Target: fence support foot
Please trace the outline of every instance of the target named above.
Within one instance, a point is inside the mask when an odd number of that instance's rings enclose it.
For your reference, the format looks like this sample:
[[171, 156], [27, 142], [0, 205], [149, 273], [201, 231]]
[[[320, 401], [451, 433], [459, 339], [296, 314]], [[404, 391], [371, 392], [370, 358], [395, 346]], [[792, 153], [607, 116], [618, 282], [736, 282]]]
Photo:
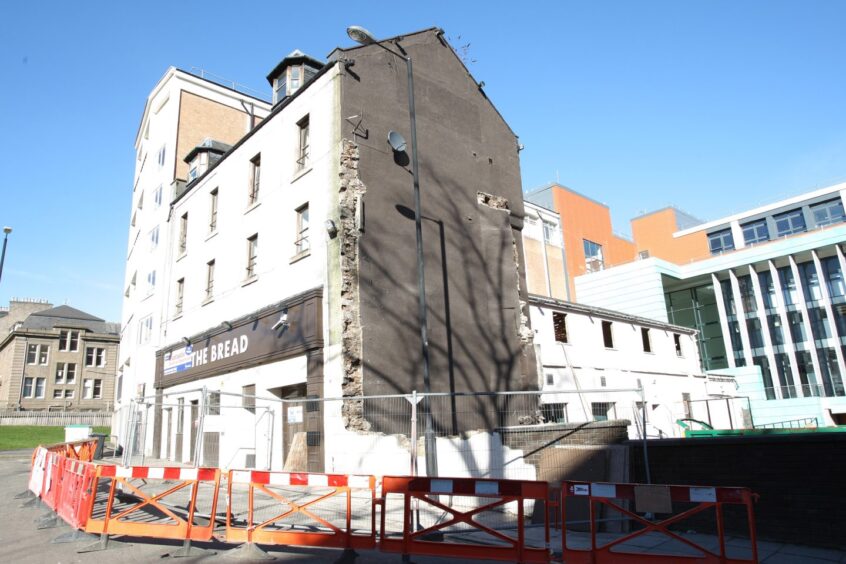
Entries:
[[55, 528], [58, 524], [58, 520], [56, 514], [48, 513], [36, 519], [36, 528], [40, 530], [43, 529]]
[[96, 542], [85, 546], [77, 550], [77, 553], [84, 553], [100, 551], [107, 550], [109, 538], [107, 534], [103, 533]]
[[96, 541], [98, 537], [77, 529], [74, 530], [54, 538], [49, 542], [52, 544], [58, 544], [85, 541]]
[[163, 556], [169, 556], [175, 558], [209, 556], [216, 555], [218, 551], [212, 551], [193, 547], [190, 539], [186, 539], [183, 543], [182, 547], [175, 551]]
[[19, 507], [23, 508], [26, 507], [39, 507], [41, 503], [41, 498], [39, 497], [32, 497], [32, 498], [20, 504]]
[[253, 543], [248, 542], [226, 553], [226, 557], [232, 559], [252, 561], [261, 561], [273, 560], [277, 559]]
[[28, 500], [34, 498], [35, 496], [30, 490], [26, 490], [24, 491], [19, 493], [14, 496], [14, 499], [26, 499]]
[[346, 548], [341, 555], [337, 560], [335, 560], [334, 564], [355, 564], [358, 554], [355, 550], [350, 548]]

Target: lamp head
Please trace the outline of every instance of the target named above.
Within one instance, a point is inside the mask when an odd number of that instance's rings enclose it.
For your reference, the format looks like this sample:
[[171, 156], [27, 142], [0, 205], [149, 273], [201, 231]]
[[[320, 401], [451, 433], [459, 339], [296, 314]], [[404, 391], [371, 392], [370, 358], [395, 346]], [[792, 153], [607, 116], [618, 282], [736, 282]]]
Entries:
[[369, 31], [362, 27], [353, 25], [347, 28], [347, 35], [354, 41], [363, 45], [371, 44], [376, 42], [375, 38]]
[[8, 226], [4, 226], [3, 228], [3, 232], [8, 235], [9, 234], [12, 232], [12, 228]]

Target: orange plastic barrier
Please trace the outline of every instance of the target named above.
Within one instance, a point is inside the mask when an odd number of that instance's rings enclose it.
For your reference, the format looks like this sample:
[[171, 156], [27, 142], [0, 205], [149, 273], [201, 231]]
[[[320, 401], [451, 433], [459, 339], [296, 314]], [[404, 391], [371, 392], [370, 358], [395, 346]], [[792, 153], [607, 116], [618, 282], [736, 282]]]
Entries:
[[87, 440], [65, 443], [61, 443], [44, 447], [50, 452], [62, 454], [68, 458], [88, 462], [93, 460], [97, 445], [97, 439], [85, 439]]
[[[243, 542], [273, 545], [290, 545], [370, 549], [374, 548], [376, 540], [374, 503], [376, 479], [372, 476], [355, 476], [324, 474], [237, 470], [228, 472], [228, 490], [229, 504], [227, 508], [226, 537], [227, 542]], [[361, 495], [355, 499], [358, 529], [353, 526], [353, 497], [356, 490]], [[246, 499], [232, 486], [246, 486]], [[246, 511], [232, 510], [239, 502], [246, 503]], [[360, 516], [360, 506], [365, 506], [370, 518]], [[263, 509], [260, 519], [258, 505]]]
[[[110, 465], [96, 465], [92, 488], [96, 494], [91, 496], [84, 530], [89, 533], [200, 541], [211, 540], [214, 528], [221, 471], [215, 468], [143, 467], [126, 467]], [[198, 489], [201, 484], [211, 489], [211, 505], [207, 514], [202, 519], [197, 513]], [[150, 490], [151, 485], [164, 488], [157, 492], [144, 491], [144, 487]], [[108, 493], [101, 491], [108, 483]], [[180, 508], [188, 506], [185, 512]]]
[[[476, 558], [527, 563], [546, 563], [550, 561], [548, 518], [544, 517], [544, 546], [529, 546], [526, 537], [526, 501], [547, 502], [549, 490], [548, 482], [508, 480], [490, 480], [466, 478], [386, 477], [382, 482], [382, 512], [379, 544], [383, 552], [400, 552], [405, 555], [423, 555], [458, 558]], [[403, 495], [402, 538], [389, 538], [386, 529], [387, 498], [393, 494]], [[450, 504], [456, 498], [476, 501], [465, 504], [466, 510], [460, 510], [440, 501], [444, 496]], [[436, 524], [427, 527], [420, 525], [420, 512], [427, 513], [429, 517], [436, 511]], [[507, 524], [498, 530], [482, 522], [482, 518], [490, 522], [498, 521]], [[448, 527], [460, 533], [451, 538], [444, 534]], [[507, 504], [516, 505], [516, 514], [509, 508]], [[481, 539], [473, 539], [474, 533], [481, 533]], [[513, 535], [506, 534], [503, 530], [514, 531]], [[413, 522], [415, 516], [418, 521], [417, 528]], [[447, 513], [450, 517], [439, 520]]]
[[61, 478], [56, 511], [60, 517], [75, 529], [84, 529], [93, 499], [94, 492], [92, 485], [96, 471], [96, 466], [91, 463], [65, 458], [61, 462], [62, 467]]
[[[590, 483], [582, 482], [563, 482], [561, 491], [563, 560], [569, 564], [644, 564], [658, 562], [693, 562], [705, 564], [740, 564], [758, 561], [753, 504], [757, 496], [747, 488], [725, 487], [681, 486], [676, 485], [658, 486], [635, 484]], [[745, 505], [749, 529], [751, 558], [728, 557], [724, 529], [723, 506], [727, 504]], [[693, 540], [673, 532], [669, 527], [694, 515], [702, 513], [715, 507], [719, 552], [712, 550]], [[590, 548], [586, 550], [568, 547], [567, 540], [566, 502], [568, 497], [587, 499], [589, 504], [590, 526]], [[643, 527], [602, 544], [597, 538], [597, 519], [599, 507], [604, 505], [616, 511]], [[672, 539], [692, 550], [696, 555], [674, 555], [646, 553], [642, 547], [628, 553], [623, 545], [632, 540], [655, 532], [661, 533], [663, 539]], [[689, 508], [663, 519], [650, 519], [639, 515], [613, 500], [635, 503], [636, 510], [643, 512], [666, 514], [671, 512], [637, 509], [639, 500], [652, 499], [641, 503], [645, 506], [650, 505], [667, 506], [673, 502], [686, 504]]]

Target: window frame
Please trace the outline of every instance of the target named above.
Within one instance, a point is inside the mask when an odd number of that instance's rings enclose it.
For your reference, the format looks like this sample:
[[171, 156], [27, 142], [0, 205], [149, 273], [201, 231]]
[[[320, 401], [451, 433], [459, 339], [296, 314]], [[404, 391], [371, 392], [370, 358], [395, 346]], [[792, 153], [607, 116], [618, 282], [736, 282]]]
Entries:
[[205, 300], [207, 301], [213, 299], [214, 295], [214, 282], [216, 259], [212, 259], [206, 263], [207, 268], [206, 277], [206, 283]]
[[258, 202], [260, 189], [261, 163], [261, 153], [259, 153], [250, 159], [250, 173], [249, 180], [248, 205], [253, 205]]
[[180, 227], [178, 245], [178, 254], [179, 256], [183, 255], [187, 253], [187, 243], [188, 221], [188, 212], [186, 211], [180, 218]]
[[104, 347], [86, 347], [86, 354], [84, 366], [88, 368], [101, 368], [106, 366], [106, 356]]
[[210, 191], [210, 203], [209, 226], [209, 233], [215, 233], [217, 230], [219, 195], [219, 188], [217, 187]]
[[[596, 272], [604, 270], [604, 257], [603, 246], [600, 244], [588, 239], [583, 239], [583, 251], [585, 259], [585, 268], [586, 272]], [[594, 263], [599, 266], [593, 266]]]
[[569, 343], [569, 337], [567, 323], [567, 314], [563, 312], [552, 311], [552, 315], [553, 333], [555, 341], [559, 343]]
[[257, 257], [258, 235], [257, 233], [247, 238], [247, 251], [246, 274], [246, 279], [251, 279], [257, 276], [256, 268], [257, 266]]
[[[807, 225], [804, 216], [803, 209], [797, 208], [773, 215], [773, 220], [776, 226], [776, 236], [779, 238], [805, 232], [807, 231]], [[786, 221], [789, 226], [788, 229], [782, 229], [779, 224]]]
[[740, 226], [743, 232], [744, 242], [745, 245], [753, 245], [762, 243], [770, 240], [768, 224], [766, 218], [762, 218], [745, 223]]
[[184, 276], [176, 281], [176, 296], [174, 305], [175, 309], [175, 315], [178, 316], [182, 314], [183, 310], [184, 300], [185, 280]]
[[[810, 210], [814, 221], [815, 227], [822, 227], [832, 225], [846, 221], [846, 212], [841, 198], [837, 197], [826, 201], [811, 205]], [[821, 211], [825, 211], [825, 219], [818, 221], [817, 214]], [[839, 206], [839, 218], [832, 214], [832, 209], [837, 209]]]
[[62, 352], [78, 352], [79, 348], [79, 344], [80, 330], [75, 330], [68, 329], [64, 330], [60, 330], [59, 346], [58, 350]]
[[649, 328], [641, 327], [642, 348], [644, 353], [653, 353], [650, 332]]
[[710, 233], [707, 234], [708, 244], [710, 254], [715, 255], [734, 250], [736, 249], [731, 228], [727, 228]]
[[295, 227], [296, 231], [295, 238], [295, 256], [306, 253], [310, 251], [310, 244], [308, 231], [310, 222], [309, 211], [309, 203], [307, 202], [295, 209], [296, 216]]
[[296, 171], [299, 172], [308, 169], [310, 152], [310, 115], [307, 114], [297, 122], [297, 146]]

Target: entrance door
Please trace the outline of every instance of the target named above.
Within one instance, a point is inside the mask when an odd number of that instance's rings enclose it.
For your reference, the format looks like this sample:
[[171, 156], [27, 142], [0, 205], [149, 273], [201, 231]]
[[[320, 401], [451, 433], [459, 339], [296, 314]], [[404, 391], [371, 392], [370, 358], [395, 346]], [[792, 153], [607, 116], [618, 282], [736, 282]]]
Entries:
[[163, 454], [162, 458], [168, 459], [172, 456], [171, 449], [173, 418], [172, 408], [164, 408], [164, 415], [166, 420], [165, 443], [165, 450]]
[[[284, 471], [308, 471], [308, 450], [305, 420], [305, 402], [285, 403], [283, 405], [283, 437]], [[306, 398], [306, 384], [283, 387], [279, 396], [285, 399]]]
[[189, 450], [190, 454], [189, 458], [192, 462], [194, 459], [194, 453], [196, 442], [197, 431], [199, 422], [198, 420], [199, 414], [199, 400], [191, 400], [190, 436], [190, 441]]

